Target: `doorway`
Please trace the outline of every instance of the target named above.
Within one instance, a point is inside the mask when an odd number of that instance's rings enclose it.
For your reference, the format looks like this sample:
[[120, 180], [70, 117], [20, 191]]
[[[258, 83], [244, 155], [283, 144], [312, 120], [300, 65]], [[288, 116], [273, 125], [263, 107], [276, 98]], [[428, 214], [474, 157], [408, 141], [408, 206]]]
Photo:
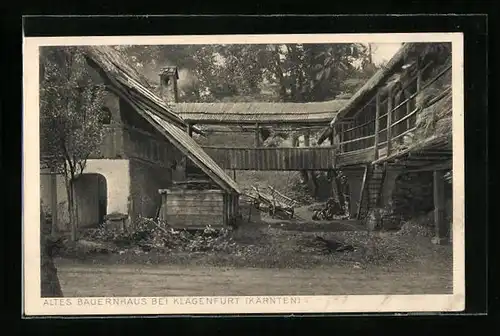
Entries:
[[77, 208], [79, 228], [88, 228], [95, 227], [104, 222], [105, 217], [107, 213], [107, 183], [105, 178], [102, 174], [92, 173], [90, 174], [82, 174], [74, 181], [75, 199], [75, 203]]

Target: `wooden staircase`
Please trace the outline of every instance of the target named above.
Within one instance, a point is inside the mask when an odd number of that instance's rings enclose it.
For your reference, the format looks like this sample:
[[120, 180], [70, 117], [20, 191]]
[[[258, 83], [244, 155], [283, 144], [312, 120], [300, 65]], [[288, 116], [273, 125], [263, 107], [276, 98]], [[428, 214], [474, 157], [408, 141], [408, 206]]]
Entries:
[[358, 212], [356, 217], [359, 221], [359, 219], [364, 219], [370, 210], [378, 206], [380, 202], [383, 183], [384, 182], [386, 169], [383, 165], [374, 165], [368, 164], [365, 168], [361, 190], [360, 205], [359, 203]]

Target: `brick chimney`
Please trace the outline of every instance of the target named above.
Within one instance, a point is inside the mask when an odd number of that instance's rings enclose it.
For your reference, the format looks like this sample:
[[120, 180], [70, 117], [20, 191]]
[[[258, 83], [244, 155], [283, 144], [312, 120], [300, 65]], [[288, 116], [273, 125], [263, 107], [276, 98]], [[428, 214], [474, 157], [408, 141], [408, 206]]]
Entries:
[[177, 66], [168, 66], [162, 68], [159, 75], [160, 77], [160, 90], [162, 98], [166, 100], [167, 103], [172, 103], [170, 102], [178, 103], [178, 84], [177, 82], [179, 78]]

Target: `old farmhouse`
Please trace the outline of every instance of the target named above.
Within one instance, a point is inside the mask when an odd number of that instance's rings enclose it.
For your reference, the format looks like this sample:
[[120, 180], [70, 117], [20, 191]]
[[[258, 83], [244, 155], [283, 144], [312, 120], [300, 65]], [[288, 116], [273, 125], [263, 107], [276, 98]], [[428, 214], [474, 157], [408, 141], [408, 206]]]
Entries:
[[[194, 127], [187, 132], [188, 124], [173, 112], [169, 106], [153, 93], [144, 77], [127, 63], [123, 55], [112, 47], [99, 46], [83, 47], [89, 69], [97, 83], [105, 83], [107, 91], [105, 110], [110, 114], [105, 123], [106, 134], [100, 150], [88, 159], [84, 172], [74, 183], [80, 227], [91, 227], [103, 222], [107, 216], [122, 217], [124, 226], [130, 226], [138, 216], [148, 217], [163, 216], [182, 219], [181, 225], [190, 219], [197, 221], [202, 225], [211, 220], [212, 225], [225, 225], [236, 215], [240, 190], [234, 180], [223, 171], [189, 135], [200, 131]], [[68, 230], [67, 197], [62, 176], [51, 173], [49, 169], [43, 166], [43, 157], [51, 154], [41, 151], [41, 199], [46, 211], [53, 213], [53, 220], [59, 225], [58, 230]], [[194, 191], [181, 187], [194, 176], [205, 183], [205, 191]], [[164, 206], [160, 212], [162, 192], [165, 206], [169, 201], [168, 212]]]
[[[451, 43], [405, 43], [384, 68], [377, 72], [351, 99], [336, 115], [318, 139], [321, 144], [327, 139], [339, 148], [336, 163], [348, 178], [351, 202], [351, 213], [356, 219], [370, 218], [377, 209], [401, 207], [399, 215], [413, 212], [418, 205], [422, 211], [435, 210], [436, 240], [446, 240], [451, 236], [449, 222], [444, 219], [452, 216], [451, 185], [444, 175], [452, 169], [452, 112]], [[373, 226], [382, 225], [379, 220], [370, 221]], [[391, 220], [386, 220], [384, 226], [390, 227]]]
[[[138, 216], [154, 217], [158, 215], [174, 226], [228, 225], [239, 213], [239, 195], [243, 192], [225, 170], [325, 171], [334, 176], [339, 169], [348, 178], [350, 215], [353, 220], [365, 220], [370, 229], [394, 227], [394, 217], [435, 210], [436, 240], [443, 241], [449, 239], [451, 227], [444, 217], [451, 216], [451, 183], [445, 183], [445, 173], [452, 169], [452, 134], [451, 45], [446, 43], [405, 43], [389, 62], [370, 79], [349, 99], [312, 103], [177, 103], [177, 69], [170, 67], [160, 72], [162, 97], [155, 95], [142, 75], [128, 64], [118, 51], [110, 47], [84, 47], [89, 66], [95, 74], [96, 81], [104, 82], [108, 90], [106, 107], [110, 115], [106, 135], [101, 150], [88, 161], [85, 171], [76, 183], [81, 226], [92, 226], [111, 213], [122, 214], [130, 224]], [[255, 134], [253, 143], [238, 148], [229, 143], [222, 146], [201, 146], [193, 137], [193, 133], [203, 133], [199, 126], [239, 127]], [[42, 201], [46, 207], [58, 208], [59, 223], [65, 223], [65, 192], [62, 178], [42, 169]], [[301, 130], [303, 136], [302, 147], [295, 142], [284, 146], [263, 145], [262, 134], [270, 130]], [[313, 134], [320, 129], [316, 143], [310, 143], [309, 136]], [[193, 183], [200, 186], [197, 191], [185, 188]], [[340, 187], [332, 182], [332, 194]]]

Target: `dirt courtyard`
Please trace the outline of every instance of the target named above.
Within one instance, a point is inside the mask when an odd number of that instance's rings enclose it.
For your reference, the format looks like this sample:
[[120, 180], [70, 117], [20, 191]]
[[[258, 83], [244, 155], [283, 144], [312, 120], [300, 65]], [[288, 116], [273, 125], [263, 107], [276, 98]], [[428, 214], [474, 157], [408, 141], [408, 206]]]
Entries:
[[375, 267], [367, 269], [362, 269], [330, 266], [307, 269], [285, 269], [241, 268], [159, 265], [84, 265], [64, 262], [58, 265], [58, 271], [64, 295], [68, 297], [117, 296], [217, 296], [240, 295], [335, 295], [356, 294], [360, 295], [379, 294], [452, 294], [452, 275], [448, 270], [418, 268], [389, 270]]
[[[108, 254], [84, 254], [79, 257], [57, 257], [55, 261], [64, 296], [68, 297], [171, 296], [317, 295], [424, 294], [449, 294], [453, 293], [451, 246], [438, 246], [431, 243], [428, 237], [400, 236], [396, 233], [372, 233], [364, 231], [326, 230], [319, 223], [314, 230], [297, 231], [295, 227], [252, 227], [234, 232], [219, 240], [201, 236], [189, 236], [183, 248], [143, 250], [134, 245]], [[356, 247], [355, 251], [339, 253], [326, 252], [313, 243], [317, 235], [338, 239]], [[174, 234], [173, 241], [177, 242], [184, 239]], [[223, 250], [215, 250], [213, 246], [228, 246]]]

